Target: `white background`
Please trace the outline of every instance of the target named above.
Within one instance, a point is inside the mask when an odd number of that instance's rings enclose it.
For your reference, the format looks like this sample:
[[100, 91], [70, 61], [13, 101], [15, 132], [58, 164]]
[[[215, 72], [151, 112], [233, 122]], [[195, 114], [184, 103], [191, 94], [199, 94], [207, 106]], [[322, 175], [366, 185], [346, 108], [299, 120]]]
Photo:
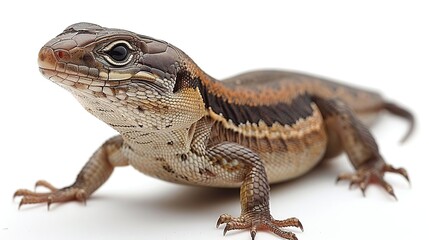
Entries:
[[[365, 199], [357, 189], [349, 191], [346, 183], [334, 184], [336, 174], [352, 169], [344, 156], [322, 166], [299, 180], [273, 186], [271, 193], [271, 207], [273, 216], [280, 219], [295, 216], [304, 223], [305, 233], [293, 230], [301, 240], [322, 239], [422, 239], [427, 233], [429, 166], [427, 150], [429, 122], [427, 84], [429, 76], [429, 6], [422, 1], [301, 1], [212, 1], [135, 1], [73, 1], [17, 1], [2, 3], [0, 47], [1, 160], [0, 175], [0, 239], [221, 239], [232, 240], [251, 239], [248, 232], [231, 232], [222, 238], [222, 231], [214, 226], [218, 216], [225, 212], [238, 216], [240, 209], [238, 190], [206, 189], [169, 184], [143, 175], [130, 167], [117, 169], [107, 183], [91, 197], [86, 206], [75, 202], [53, 206], [48, 213], [45, 205], [25, 206], [18, 211], [18, 200], [12, 201], [13, 192], [19, 188], [32, 188], [36, 180], [45, 179], [60, 187], [70, 184], [93, 151], [106, 139], [116, 133], [84, 110], [71, 95], [42, 77], [38, 71], [36, 59], [39, 48], [69, 25], [83, 20], [109, 27], [123, 28], [171, 42], [189, 54], [205, 71], [220, 79], [248, 70], [260, 68], [292, 69], [326, 76], [380, 91], [389, 99], [408, 107], [416, 114], [418, 126], [411, 140], [402, 146], [399, 141], [408, 126], [402, 120], [386, 115], [372, 128], [387, 162], [408, 168], [412, 182], [411, 188], [400, 176], [388, 175], [387, 179], [394, 187], [400, 201], [395, 201], [379, 187], [370, 186]], [[279, 239], [270, 233], [258, 233], [257, 239]]]

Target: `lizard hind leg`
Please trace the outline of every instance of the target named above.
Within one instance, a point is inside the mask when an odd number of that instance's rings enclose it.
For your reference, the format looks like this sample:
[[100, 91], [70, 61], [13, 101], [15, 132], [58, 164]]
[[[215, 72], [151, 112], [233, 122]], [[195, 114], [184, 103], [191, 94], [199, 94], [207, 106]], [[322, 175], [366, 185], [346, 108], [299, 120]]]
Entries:
[[243, 181], [240, 190], [241, 212], [240, 217], [233, 217], [228, 214], [222, 214], [217, 221], [217, 227], [225, 223], [224, 235], [230, 230], [241, 229], [245, 229], [250, 230], [252, 240], [255, 238], [257, 231], [262, 230], [269, 231], [285, 239], [292, 240], [297, 239], [294, 233], [280, 229], [286, 227], [296, 227], [303, 230], [302, 223], [296, 218], [291, 218], [284, 220], [275, 220], [271, 215], [269, 207], [269, 195], [270, 187], [263, 163], [258, 156], [249, 149], [234, 143], [222, 143], [208, 150], [209, 158], [214, 159], [218, 159], [239, 160], [244, 166]]
[[377, 143], [368, 129], [355, 115], [352, 110], [341, 101], [336, 99], [325, 99], [314, 97], [314, 101], [320, 110], [330, 132], [334, 132], [337, 138], [343, 151], [345, 151], [349, 159], [357, 171], [353, 173], [345, 173], [338, 176], [337, 181], [344, 180], [350, 180], [350, 186], [358, 185], [364, 195], [369, 184], [375, 184], [379, 185], [386, 190], [386, 192], [396, 199], [396, 196], [391, 185], [384, 180], [384, 173], [389, 172], [396, 173], [402, 175], [405, 179], [409, 181], [408, 172], [402, 168], [395, 168], [391, 165], [386, 163], [380, 154]]
[[120, 152], [123, 141], [120, 136], [116, 136], [105, 142], [93, 155], [80, 172], [75, 182], [71, 185], [67, 187], [59, 189], [50, 184], [48, 181], [41, 180], [36, 183], [36, 187], [42, 186], [51, 191], [49, 192], [37, 192], [25, 189], [19, 189], [14, 193], [14, 197], [22, 197], [19, 206], [30, 204], [45, 203], [48, 205], [48, 210], [52, 203], [67, 202], [76, 200], [85, 203], [87, 198], [107, 180], [113, 171], [114, 166], [119, 166], [128, 165], [127, 161]]

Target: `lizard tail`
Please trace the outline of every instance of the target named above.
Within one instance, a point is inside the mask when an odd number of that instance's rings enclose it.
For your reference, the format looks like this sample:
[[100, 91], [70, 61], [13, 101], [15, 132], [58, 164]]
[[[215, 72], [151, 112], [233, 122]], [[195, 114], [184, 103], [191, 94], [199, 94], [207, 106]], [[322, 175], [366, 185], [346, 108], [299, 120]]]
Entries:
[[397, 116], [401, 117], [405, 119], [409, 122], [409, 127], [407, 132], [401, 140], [401, 143], [403, 143], [407, 141], [414, 131], [415, 127], [415, 119], [412, 113], [405, 109], [393, 103], [387, 102], [385, 103], [384, 104], [383, 109], [387, 110], [390, 113]]

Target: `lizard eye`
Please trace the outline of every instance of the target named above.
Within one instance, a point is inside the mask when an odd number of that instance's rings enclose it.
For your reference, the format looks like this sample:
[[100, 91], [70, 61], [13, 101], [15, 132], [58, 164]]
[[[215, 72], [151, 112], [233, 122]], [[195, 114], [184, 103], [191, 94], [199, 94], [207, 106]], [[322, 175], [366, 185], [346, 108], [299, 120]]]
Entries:
[[122, 44], [118, 44], [106, 53], [113, 59], [119, 62], [121, 62], [125, 60], [127, 58], [128, 54], [128, 49]]
[[131, 61], [133, 56], [132, 52], [133, 48], [131, 44], [130, 45], [127, 41], [119, 40], [121, 41], [116, 41], [111, 43], [108, 45], [103, 49], [104, 55], [105, 60], [109, 62], [111, 64], [115, 66], [123, 66], [127, 64]]

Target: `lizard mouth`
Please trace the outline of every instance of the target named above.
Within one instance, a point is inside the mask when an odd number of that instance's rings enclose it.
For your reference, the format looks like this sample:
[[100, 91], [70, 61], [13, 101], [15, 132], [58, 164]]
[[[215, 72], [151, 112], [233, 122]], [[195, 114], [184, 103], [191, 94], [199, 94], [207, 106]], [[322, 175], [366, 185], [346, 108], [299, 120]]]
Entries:
[[[68, 52], [68, 51], [59, 49], [55, 50], [50, 47], [42, 47], [40, 51], [39, 50], [38, 61], [39, 69], [44, 77], [52, 81], [61, 85], [72, 86], [78, 88], [102, 87], [108, 85], [109, 80], [107, 72], [103, 72], [96, 68], [84, 66], [72, 63], [72, 58]], [[114, 82], [110, 82], [110, 85]]]
[[160, 77], [155, 74], [137, 69], [128, 69], [129, 71], [109, 69], [101, 72], [98, 68], [81, 65], [73, 63], [73, 58], [68, 51], [60, 49], [55, 49], [45, 46], [39, 51], [38, 60], [39, 69], [44, 77], [62, 86], [67, 86], [78, 89], [83, 90], [87, 89], [91, 91], [102, 92], [104, 88], [122, 86], [133, 81], [143, 81], [153, 83]]

